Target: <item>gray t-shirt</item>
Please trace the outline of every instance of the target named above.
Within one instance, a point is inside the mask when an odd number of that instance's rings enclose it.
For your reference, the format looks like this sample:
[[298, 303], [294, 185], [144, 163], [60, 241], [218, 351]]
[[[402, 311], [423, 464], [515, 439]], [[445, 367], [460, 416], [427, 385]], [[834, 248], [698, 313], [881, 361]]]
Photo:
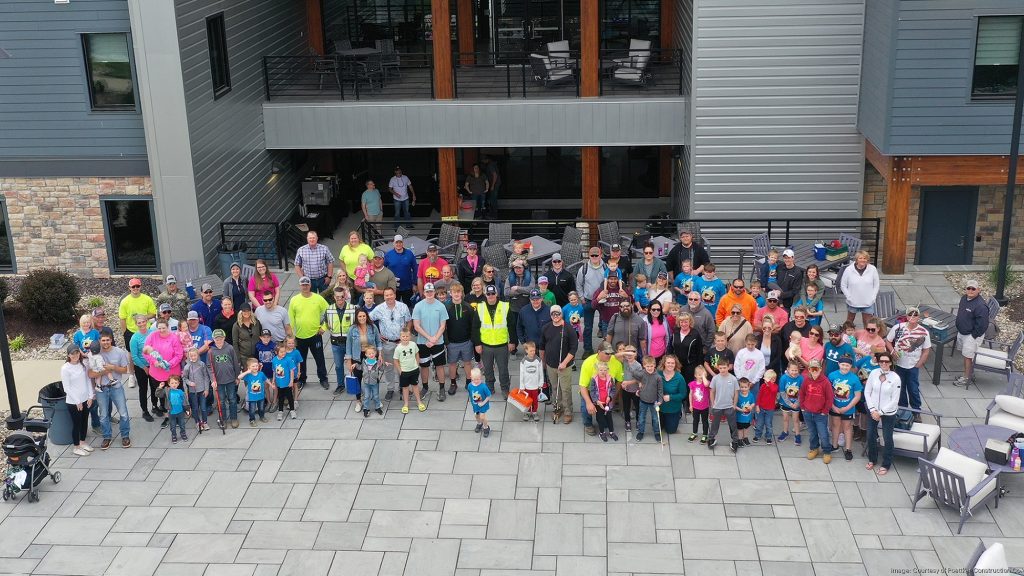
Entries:
[[736, 377], [731, 374], [724, 375], [718, 374], [713, 377], [711, 381], [711, 388], [714, 393], [714, 402], [710, 409], [716, 409], [723, 410], [735, 407], [734, 400], [734, 396], [738, 389], [739, 383]]
[[[416, 304], [413, 310], [412, 319], [419, 322], [422, 329], [429, 334], [434, 334], [439, 330], [442, 321], [448, 321], [448, 316], [446, 306], [436, 299], [432, 302], [423, 300]], [[418, 344], [427, 344], [427, 339], [418, 334], [416, 340]], [[442, 344], [445, 342], [443, 335], [436, 344]]]
[[[116, 346], [112, 346], [108, 351], [101, 351], [100, 355], [103, 359], [104, 363], [114, 365], [121, 367], [127, 367], [130, 363], [130, 355], [124, 350]], [[122, 378], [126, 378], [128, 374], [111, 373], [104, 374], [101, 385], [106, 386], [111, 385], [116, 388], [122, 386]]]
[[219, 349], [211, 345], [209, 353], [214, 375], [217, 382], [218, 386], [235, 383], [241, 368], [240, 367], [237, 355], [233, 347], [225, 342], [224, 347]]
[[271, 337], [274, 342], [281, 342], [285, 340], [286, 336], [285, 326], [291, 325], [287, 309], [283, 306], [277, 305], [272, 310], [268, 310], [266, 306], [261, 306], [256, 309], [255, 314], [262, 327], [271, 331]]

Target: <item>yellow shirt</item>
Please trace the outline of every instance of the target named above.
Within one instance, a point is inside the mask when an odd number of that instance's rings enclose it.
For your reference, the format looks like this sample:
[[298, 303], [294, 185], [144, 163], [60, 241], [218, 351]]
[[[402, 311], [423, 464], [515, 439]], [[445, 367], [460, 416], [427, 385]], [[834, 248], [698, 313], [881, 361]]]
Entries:
[[328, 307], [326, 300], [318, 294], [311, 292], [309, 298], [298, 293], [290, 299], [288, 309], [291, 324], [295, 332], [295, 337], [304, 339], [313, 337], [318, 333], [325, 313]]
[[355, 276], [355, 271], [358, 265], [359, 255], [366, 255], [368, 260], [372, 262], [374, 255], [373, 251], [369, 245], [362, 243], [354, 249], [347, 244], [342, 247], [338, 258], [344, 263], [347, 275], [351, 278]]
[[138, 329], [133, 318], [137, 314], [141, 314], [151, 318], [155, 316], [157, 312], [154, 300], [149, 296], [145, 294], [140, 294], [136, 297], [129, 295], [122, 299], [120, 303], [118, 315], [123, 325], [132, 333], [136, 333]]
[[[579, 386], [587, 389], [597, 372], [596, 364], [599, 362], [598, 354], [594, 354], [585, 359], [579, 370], [580, 375]], [[607, 363], [609, 368], [609, 375], [618, 382], [622, 382], [624, 378], [624, 369], [622, 363], [613, 354]]]

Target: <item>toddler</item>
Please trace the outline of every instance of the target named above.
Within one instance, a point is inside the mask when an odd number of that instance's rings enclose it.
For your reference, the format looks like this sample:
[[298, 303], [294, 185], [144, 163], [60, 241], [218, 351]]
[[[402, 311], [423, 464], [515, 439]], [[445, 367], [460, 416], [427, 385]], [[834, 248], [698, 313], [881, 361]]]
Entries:
[[608, 277], [614, 277], [621, 282], [622, 280], [622, 272], [618, 266], [618, 260], [614, 261], [605, 262], [603, 291], [608, 292]]
[[687, 304], [686, 300], [689, 293], [693, 288], [696, 277], [692, 273], [692, 268], [691, 261], [687, 259], [681, 263], [682, 270], [675, 278], [673, 282], [673, 288], [676, 294], [675, 301], [683, 307]]
[[756, 403], [755, 395], [751, 388], [751, 383], [748, 378], [744, 377], [739, 379], [739, 392], [737, 396], [737, 402], [735, 406], [736, 412], [736, 424], [738, 432], [738, 441], [743, 445], [750, 445], [750, 441], [747, 436], [747, 432], [750, 426], [754, 416]]
[[609, 437], [617, 442], [619, 437], [615, 434], [611, 411], [613, 407], [617, 389], [616, 381], [609, 373], [609, 365], [605, 362], [597, 362], [596, 367], [597, 373], [591, 381], [588, 391], [596, 409], [596, 421], [602, 441], [607, 442]]
[[520, 369], [520, 390], [525, 390], [531, 400], [530, 408], [523, 414], [523, 421], [538, 421], [537, 409], [539, 403], [538, 398], [544, 379], [544, 370], [542, 362], [536, 354], [537, 348], [535, 342], [529, 341], [524, 344], [525, 356], [521, 362]]
[[801, 348], [800, 344], [803, 336], [797, 329], [790, 333], [789, 344], [784, 354], [786, 358], [789, 362], [794, 362], [799, 364], [803, 363]]
[[483, 381], [482, 371], [478, 368], [472, 368], [470, 376], [471, 382], [467, 389], [470, 398], [474, 416], [477, 422], [474, 431], [482, 434], [485, 438], [489, 436], [491, 430], [487, 420], [486, 414], [490, 406], [489, 399], [491, 395], [491, 391]]
[[238, 376], [237, 381], [245, 385], [247, 392], [247, 397], [249, 421], [251, 427], [257, 427], [255, 420], [258, 413], [260, 421], [265, 423], [268, 421], [264, 412], [264, 405], [266, 397], [265, 390], [265, 386], [271, 382], [260, 370], [259, 362], [254, 358], [250, 358], [247, 362], [246, 370]]
[[365, 254], [360, 254], [358, 257], [358, 261], [354, 276], [354, 283], [357, 288], [366, 289], [373, 289], [375, 285], [370, 279], [373, 273], [373, 268]]
[[821, 320], [824, 316], [822, 299], [818, 294], [818, 287], [814, 284], [807, 284], [804, 295], [794, 303], [792, 309], [803, 307], [807, 309], [808, 321], [812, 326], [820, 325]]
[[841, 325], [844, 333], [843, 338], [843, 342], [850, 345], [855, 350], [858, 348], [858, 341], [855, 335], [856, 331], [856, 327], [853, 321], [848, 320]]
[[284, 347], [279, 347], [272, 361], [273, 381], [277, 390], [277, 420], [282, 421], [285, 401], [288, 400], [290, 418], [296, 419], [294, 395], [296, 368]]
[[99, 341], [100, 337], [99, 332], [93, 328], [92, 316], [89, 314], [83, 314], [79, 320], [79, 328], [74, 334], [72, 338], [73, 343], [79, 348], [82, 353], [88, 355], [91, 349], [91, 343]]
[[646, 275], [638, 272], [635, 276], [635, 287], [633, 291], [634, 310], [638, 313], [644, 314], [650, 303], [648, 291], [648, 280]]
[[638, 375], [638, 384], [639, 414], [637, 420], [637, 427], [636, 442], [642, 441], [645, 433], [647, 414], [650, 413], [651, 425], [656, 443], [662, 441], [659, 417], [659, 410], [664, 392], [664, 381], [656, 371], [656, 362], [653, 357], [648, 356], [643, 359], [642, 370]]
[[[89, 347], [85, 355], [86, 359], [86, 363], [88, 370], [93, 372], [104, 373], [105, 369], [105, 363], [101, 353], [101, 346], [98, 337], [90, 342]], [[98, 392], [102, 383], [102, 377], [92, 378], [92, 384]]]
[[735, 453], [740, 446], [735, 408], [738, 404], [739, 394], [739, 382], [730, 372], [731, 365], [725, 361], [717, 363], [718, 374], [711, 380], [710, 391], [711, 408], [710, 413], [710, 431], [707, 445], [711, 450], [717, 445], [716, 437], [723, 416], [728, 423], [731, 440], [730, 449]]
[[400, 332], [400, 343], [395, 347], [394, 358], [403, 400], [402, 414], [409, 414], [409, 392], [411, 388], [418, 406], [418, 410], [422, 412], [426, 410], [426, 406], [422, 403], [419, 382], [419, 366], [421, 362], [418, 345], [411, 341], [411, 333], [407, 328]]
[[794, 434], [794, 442], [797, 446], [801, 445], [800, 425], [799, 418], [800, 411], [799, 398], [799, 391], [803, 381], [799, 366], [796, 362], [788, 362], [787, 371], [782, 375], [779, 381], [779, 406], [783, 415], [782, 426], [782, 433], [777, 437], [778, 442], [784, 442], [789, 436], [788, 430], [792, 429]]
[[563, 307], [563, 317], [567, 319], [577, 334], [577, 339], [582, 339], [583, 321], [583, 307], [577, 292], [571, 291], [567, 296], [569, 303]]
[[188, 416], [186, 412], [186, 405], [187, 399], [184, 391], [180, 389], [181, 383], [180, 377], [176, 375], [171, 375], [166, 385], [161, 383], [160, 388], [164, 390], [169, 408], [170, 427], [172, 438], [172, 443], [178, 443], [177, 431], [180, 431], [181, 438], [184, 442], [188, 440], [184, 422]]
[[773, 445], [773, 418], [779, 391], [776, 372], [770, 369], [765, 371], [763, 381], [758, 389], [755, 410], [756, 416], [753, 442], [758, 443], [763, 436], [767, 445]]
[[375, 412], [379, 415], [383, 415], [383, 405], [379, 396], [379, 387], [381, 375], [383, 368], [382, 363], [378, 361], [376, 348], [372, 346], [367, 346], [363, 349], [362, 372], [362, 402], [364, 418], [369, 417], [369, 413], [372, 405], [376, 404]]
[[689, 401], [692, 415], [693, 415], [692, 432], [687, 441], [692, 443], [698, 437], [698, 425], [701, 424], [703, 430], [700, 443], [705, 444], [708, 440], [710, 396], [710, 385], [705, 368], [698, 365], [694, 370], [694, 381], [689, 383]]
[[209, 430], [207, 423], [207, 399], [210, 391], [211, 379], [210, 371], [206, 364], [200, 359], [200, 354], [196, 348], [190, 348], [187, 353], [187, 359], [182, 371], [182, 378], [186, 386], [188, 399], [192, 414], [199, 431]]

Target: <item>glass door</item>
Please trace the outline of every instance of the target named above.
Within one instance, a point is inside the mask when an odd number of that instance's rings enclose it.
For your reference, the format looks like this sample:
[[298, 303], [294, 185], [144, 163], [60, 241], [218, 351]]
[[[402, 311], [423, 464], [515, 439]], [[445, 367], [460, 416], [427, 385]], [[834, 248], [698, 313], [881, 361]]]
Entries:
[[525, 54], [532, 53], [547, 54], [547, 43], [563, 40], [570, 41], [570, 49], [579, 49], [579, 0], [490, 0], [491, 25], [493, 26], [493, 48], [502, 62], [516, 62], [523, 61]]

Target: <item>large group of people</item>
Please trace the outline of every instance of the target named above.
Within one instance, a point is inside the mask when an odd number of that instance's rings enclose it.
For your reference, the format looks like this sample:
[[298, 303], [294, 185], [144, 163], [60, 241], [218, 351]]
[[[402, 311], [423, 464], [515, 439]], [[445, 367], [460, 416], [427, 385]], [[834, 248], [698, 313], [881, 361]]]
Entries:
[[[141, 416], [148, 421], [159, 415], [186, 439], [181, 413], [190, 414], [201, 431], [214, 408], [222, 424], [238, 427], [238, 410], [248, 411], [251, 426], [268, 419], [264, 411], [294, 417], [298, 399], [313, 368], [320, 386], [330, 388], [324, 348], [329, 347], [334, 359], [336, 395], [353, 392], [361, 415], [380, 414], [400, 394], [402, 413], [426, 410], [430, 397], [442, 402], [466, 388], [482, 434], [488, 435], [487, 408], [494, 395], [526, 397], [524, 420], [538, 420], [537, 407], [547, 402], [552, 422], [570, 424], [578, 412], [587, 434], [618, 441], [612, 414], [620, 413], [625, 429], [641, 442], [649, 430], [656, 441], [677, 432], [687, 412], [693, 423], [686, 440], [716, 447], [723, 422], [729, 429], [728, 446], [734, 451], [751, 443], [808, 442], [808, 459], [821, 455], [827, 464], [837, 451], [851, 461], [853, 439], [869, 435], [869, 467], [884, 475], [891, 465], [891, 437], [899, 406], [921, 409], [918, 370], [929, 357], [931, 342], [916, 307], [905, 309], [905, 319], [890, 328], [873, 313], [880, 279], [866, 252], [857, 252], [840, 281], [848, 312], [846, 323], [829, 325], [822, 314], [824, 290], [817, 266], [797, 267], [792, 250], [770, 251], [754, 281], [720, 279], [706, 249], [684, 229], [676, 246], [661, 259], [648, 244], [633, 261], [618, 245], [586, 249], [586, 261], [575, 270], [567, 270], [558, 252], [540, 269], [514, 249], [507, 262], [487, 262], [474, 242], [466, 242], [457, 261], [446, 261], [434, 244], [418, 259], [395, 234], [390, 250], [374, 250], [354, 231], [336, 258], [312, 231], [294, 257], [300, 292], [283, 304], [279, 279], [259, 260], [253, 277], [241, 278], [241, 265], [234, 265], [219, 298], [204, 284], [193, 304], [171, 275], [156, 300], [141, 293], [141, 282], [133, 278], [119, 310], [128, 351], [117, 348], [101, 308], [82, 318], [62, 373], [75, 420], [76, 453], [87, 454], [86, 423], [92, 407], [94, 428], [110, 446], [114, 408], [120, 417], [122, 444], [129, 447], [130, 426], [123, 384], [138, 384]], [[976, 301], [977, 283], [970, 283], [959, 327], [966, 357], [986, 315]], [[883, 434], [885, 450], [880, 460], [872, 438]], [[511, 381], [509, 365], [519, 361], [519, 382]], [[775, 435], [774, 412], [781, 412], [781, 433]]]

